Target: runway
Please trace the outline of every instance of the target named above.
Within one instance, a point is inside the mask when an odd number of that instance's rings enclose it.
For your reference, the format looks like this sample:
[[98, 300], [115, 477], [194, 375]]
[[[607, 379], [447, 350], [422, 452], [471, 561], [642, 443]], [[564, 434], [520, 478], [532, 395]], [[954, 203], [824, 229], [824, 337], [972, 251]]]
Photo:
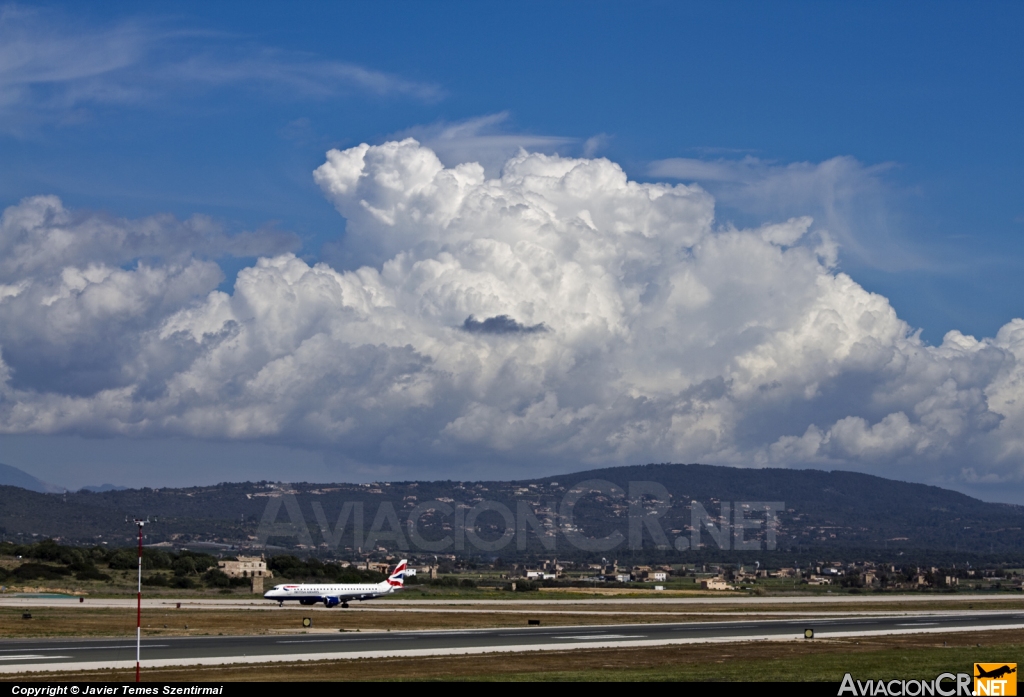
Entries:
[[[153, 667], [314, 660], [329, 660], [394, 656], [426, 656], [518, 651], [621, 647], [626, 648], [690, 643], [768, 640], [803, 640], [804, 629], [813, 628], [816, 638], [1003, 629], [1024, 629], [1024, 611], [990, 612], [923, 615], [919, 616], [857, 617], [719, 622], [506, 628], [477, 630], [410, 631], [229, 637], [162, 637], [142, 641], [142, 665]], [[0, 673], [107, 669], [134, 667], [135, 643], [131, 639], [47, 640], [0, 640]]]

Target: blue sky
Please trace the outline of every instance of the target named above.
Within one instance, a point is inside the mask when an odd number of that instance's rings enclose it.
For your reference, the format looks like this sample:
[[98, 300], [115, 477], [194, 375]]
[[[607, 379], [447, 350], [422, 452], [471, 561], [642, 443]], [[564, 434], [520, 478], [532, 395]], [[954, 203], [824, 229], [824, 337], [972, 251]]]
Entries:
[[[164, 210], [185, 217], [201, 211], [243, 228], [273, 223], [302, 235], [309, 254], [340, 225], [307, 176], [327, 148], [377, 141], [416, 126], [508, 113], [502, 132], [584, 140], [603, 136], [598, 151], [642, 180], [649, 162], [670, 157], [733, 159], [748, 155], [775, 163], [818, 162], [843, 154], [868, 166], [891, 165], [880, 177], [883, 230], [871, 230], [908, 258], [894, 268], [843, 259], [861, 282], [893, 299], [903, 316], [935, 342], [951, 327], [986, 336], [1017, 312], [1020, 285], [1015, 262], [1024, 252], [1022, 93], [1021, 9], [1014, 3], [984, 5], [856, 3], [650, 3], [628, 8], [615, 3], [442, 4], [402, 3], [215, 4], [178, 2], [157, 13], [140, 13], [135, 3], [111, 3], [93, 7], [32, 5], [33, 30], [63, 38], [114, 31], [126, 46], [125, 66], [98, 75], [97, 93], [111, 84], [140, 90], [118, 102], [90, 95], [88, 84], [71, 104], [53, 107], [45, 103], [72, 84], [34, 85], [39, 94], [14, 109], [15, 134], [2, 143], [7, 163], [0, 185], [5, 203], [45, 191], [75, 205], [136, 217]], [[364, 88], [341, 80], [317, 89], [259, 75], [283, 63], [311, 69], [335, 62], [379, 72], [409, 87]], [[148, 87], [151, 76], [198, 55], [216, 67], [250, 61], [250, 74], [218, 84], [197, 84], [185, 74]]]
[[[6, 209], [31, 196], [56, 195], [71, 215], [136, 220], [167, 213], [184, 222], [200, 214], [227, 237], [251, 231], [258, 240], [244, 250], [204, 252], [224, 271], [218, 287], [231, 292], [235, 273], [261, 256], [292, 250], [310, 264], [322, 259], [341, 272], [385, 259], [346, 241], [344, 206], [312, 178], [328, 151], [415, 137], [433, 149], [447, 166], [478, 159], [492, 177], [516, 150], [608, 159], [638, 183], [697, 183], [715, 198], [715, 225], [750, 228], [808, 215], [840, 245], [833, 273], [846, 272], [865, 290], [881, 295], [927, 346], [938, 347], [951, 329], [982, 340], [1022, 314], [1020, 268], [1024, 255], [1024, 141], [1021, 127], [1024, 11], [1018, 3], [640, 3], [216, 3], [167, 3], [152, 7], [117, 2], [98, 5], [60, 4], [4, 5], [0, 17], [0, 203]], [[130, 429], [77, 426], [16, 426], [8, 421], [4, 461], [74, 485], [98, 483], [108, 453], [73, 475], [63, 473], [53, 454], [79, 436], [112, 438], [134, 453], [156, 438], [175, 437], [196, 448], [189, 431], [160, 430], [125, 437]], [[359, 461], [339, 475], [364, 478], [382, 463], [406, 473], [403, 456], [353, 455], [334, 442], [326, 461]], [[966, 489], [977, 485], [943, 468], [941, 476], [914, 470], [904, 476]], [[991, 473], [1004, 485], [1024, 476], [1020, 460], [1005, 454]], [[84, 371], [67, 363], [20, 365], [9, 346], [6, 359], [23, 376], [50, 370]], [[883, 461], [852, 457], [837, 464], [882, 472]], [[884, 414], [844, 407], [835, 411], [879, 424]], [[763, 442], [802, 435], [807, 424], [789, 424]], [[456, 457], [470, 470], [494, 444]], [[302, 448], [302, 436], [274, 436], [275, 447]], [[129, 269], [142, 255], [105, 261]], [[226, 433], [203, 435], [219, 449]], [[15, 376], [29, 390], [52, 389]], [[641, 447], [632, 457], [666, 454]]]

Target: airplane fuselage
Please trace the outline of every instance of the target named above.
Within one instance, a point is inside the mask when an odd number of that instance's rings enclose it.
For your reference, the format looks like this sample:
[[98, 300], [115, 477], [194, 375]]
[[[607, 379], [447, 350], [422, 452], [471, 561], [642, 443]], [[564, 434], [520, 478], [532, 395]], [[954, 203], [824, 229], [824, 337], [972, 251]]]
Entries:
[[358, 600], [362, 601], [377, 598], [395, 592], [396, 587], [391, 585], [386, 581], [375, 584], [284, 584], [276, 586], [264, 594], [264, 598], [282, 603], [286, 601], [297, 601], [301, 604], [308, 605], [322, 602], [328, 607], [333, 607], [339, 605], [347, 605], [348, 601]]
[[378, 583], [344, 584], [280, 584], [263, 594], [265, 599], [277, 601], [281, 606], [286, 601], [293, 600], [305, 605], [311, 605], [322, 601], [327, 608], [338, 606], [348, 607], [347, 602], [354, 600], [368, 600], [390, 594], [402, 589], [407, 568], [407, 560], [403, 559], [387, 579]]

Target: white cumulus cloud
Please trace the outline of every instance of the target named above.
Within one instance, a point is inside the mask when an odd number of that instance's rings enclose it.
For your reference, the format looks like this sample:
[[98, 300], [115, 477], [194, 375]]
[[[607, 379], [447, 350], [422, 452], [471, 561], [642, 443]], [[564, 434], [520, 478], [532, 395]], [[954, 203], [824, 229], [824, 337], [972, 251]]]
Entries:
[[843, 247], [845, 260], [871, 267], [892, 271], [923, 267], [934, 263], [904, 235], [890, 213], [893, 190], [881, 178], [895, 166], [891, 163], [866, 165], [851, 157], [834, 157], [819, 163], [806, 162], [778, 163], [747, 155], [741, 159], [708, 160], [689, 158], [669, 158], [651, 163], [647, 170], [651, 176], [699, 183], [713, 193], [719, 206], [743, 218], [772, 219], [813, 216], [817, 225], [828, 229]]
[[[411, 137], [435, 152], [442, 162], [449, 166], [467, 162], [481, 163], [488, 176], [497, 176], [506, 162], [521, 150], [549, 152], [559, 151], [578, 142], [575, 138], [544, 135], [507, 133], [501, 130], [509, 120], [509, 112], [502, 112], [451, 123], [440, 123], [408, 129], [396, 135], [396, 139]], [[583, 143], [583, 151], [594, 151], [602, 145], [604, 137], [596, 136]], [[586, 152], [589, 157], [594, 152]]]
[[295, 236], [271, 231], [228, 235], [210, 219], [198, 216], [182, 222], [166, 215], [132, 221], [67, 210], [56, 196], [36, 196], [6, 209], [0, 216], [0, 357], [7, 365], [13, 386], [83, 395], [108, 387], [151, 383], [155, 376], [131, 369], [146, 331], [155, 330], [169, 315], [205, 297], [225, 279], [214, 258], [283, 252], [296, 246]]
[[[414, 139], [330, 151], [313, 178], [348, 223], [341, 245], [353, 265], [343, 270], [286, 254], [268, 255], [240, 273], [231, 294], [216, 290], [216, 270], [201, 259], [184, 255], [127, 267], [83, 263], [52, 224], [47, 234], [27, 235], [40, 199], [7, 210], [2, 244], [18, 250], [17, 261], [0, 268], [0, 430], [10, 433], [68, 432], [258, 440], [326, 449], [358, 462], [398, 465], [430, 477], [445, 463], [503, 463], [499, 475], [552, 462], [606, 464], [660, 461], [710, 462], [748, 466], [842, 466], [937, 481], [1020, 481], [1024, 471], [1024, 320], [1013, 319], [993, 338], [979, 340], [952, 331], [939, 346], [926, 345], [883, 296], [868, 292], [837, 268], [837, 243], [804, 215], [743, 229], [716, 222], [714, 198], [697, 185], [634, 182], [607, 159], [582, 159], [518, 152], [493, 177], [475, 162], [450, 166]], [[121, 331], [118, 343], [88, 339]], [[48, 349], [28, 357], [26, 346]]]

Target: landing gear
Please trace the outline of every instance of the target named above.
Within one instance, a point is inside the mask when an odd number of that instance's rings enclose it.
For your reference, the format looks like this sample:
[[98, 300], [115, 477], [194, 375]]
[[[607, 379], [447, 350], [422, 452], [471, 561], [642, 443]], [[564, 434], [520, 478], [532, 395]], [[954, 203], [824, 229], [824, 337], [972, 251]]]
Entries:
[[347, 609], [349, 606], [347, 602], [343, 602], [342, 604], [342, 608]]
[[279, 607], [283, 607], [283, 601], [279, 601]]

